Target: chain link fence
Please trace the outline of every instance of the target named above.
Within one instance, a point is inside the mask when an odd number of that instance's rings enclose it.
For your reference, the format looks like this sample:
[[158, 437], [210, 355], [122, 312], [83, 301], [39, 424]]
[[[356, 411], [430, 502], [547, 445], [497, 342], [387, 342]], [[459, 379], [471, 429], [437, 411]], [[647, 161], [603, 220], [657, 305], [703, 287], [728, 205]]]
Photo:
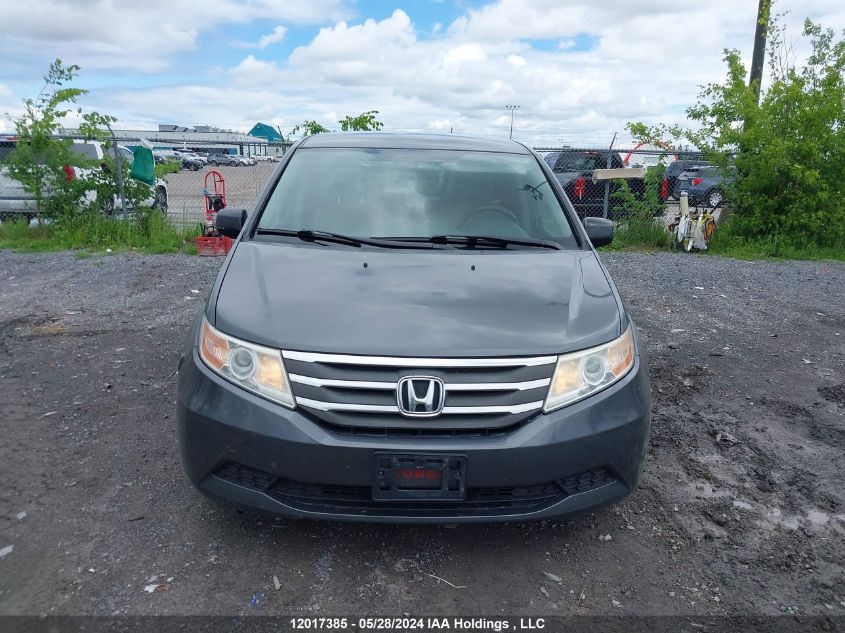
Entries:
[[[582, 148], [565, 145], [556, 147], [535, 147], [551, 169], [580, 217], [604, 217], [619, 222], [634, 216], [670, 217], [677, 214], [680, 195], [686, 191], [691, 206], [721, 209], [730, 183], [730, 173], [709, 164], [700, 153], [658, 149], [610, 149]], [[205, 222], [209, 194], [225, 197], [225, 206], [250, 210], [276, 167], [278, 159], [288, 147], [282, 147], [276, 156], [233, 157], [223, 165], [214, 155], [193, 152], [204, 160], [181, 160], [170, 153], [168, 158], [176, 163], [169, 173], [160, 173], [158, 186], [166, 190], [167, 215], [172, 223], [182, 226]], [[0, 220], [18, 217], [30, 206], [23, 200], [19, 184], [4, 176], [0, 166]], [[132, 141], [122, 140], [121, 145], [132, 147]], [[219, 173], [223, 180], [215, 178], [212, 171]], [[120, 209], [120, 201], [116, 200], [113, 208]]]
[[564, 147], [535, 147], [551, 169], [580, 217], [601, 217], [620, 222], [635, 216], [670, 217], [677, 215], [681, 195], [686, 192], [689, 206], [718, 211], [723, 207], [730, 184], [730, 173], [712, 164], [699, 152], [681, 152], [670, 149], [604, 149]]

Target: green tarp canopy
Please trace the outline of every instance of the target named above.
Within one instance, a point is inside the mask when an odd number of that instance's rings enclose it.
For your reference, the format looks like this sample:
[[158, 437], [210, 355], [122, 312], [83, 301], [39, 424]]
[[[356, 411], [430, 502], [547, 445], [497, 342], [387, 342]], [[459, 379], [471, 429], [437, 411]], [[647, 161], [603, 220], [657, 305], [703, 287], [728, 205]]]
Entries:
[[151, 150], [145, 147], [138, 147], [133, 150], [134, 155], [130, 175], [132, 178], [145, 183], [151, 186], [155, 186], [155, 161]]

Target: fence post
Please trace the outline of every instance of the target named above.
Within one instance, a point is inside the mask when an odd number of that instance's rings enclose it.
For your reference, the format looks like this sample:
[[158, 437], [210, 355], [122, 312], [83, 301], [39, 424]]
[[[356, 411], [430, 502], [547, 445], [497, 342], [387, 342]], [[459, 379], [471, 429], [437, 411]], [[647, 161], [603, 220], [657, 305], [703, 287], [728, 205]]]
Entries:
[[[605, 186], [603, 204], [603, 213], [602, 217], [606, 219], [608, 218], [609, 206], [609, 199], [610, 179], [605, 180]], [[611, 151], [615, 142], [617, 133], [615, 133], [608, 149], [606, 161], [606, 168], [611, 169]]]
[[106, 124], [111, 134], [117, 175], [118, 185], [121, 202], [123, 217], [125, 222], [128, 218], [128, 214], [125, 196], [123, 175], [121, 158], [117, 142], [117, 139], [110, 125]]

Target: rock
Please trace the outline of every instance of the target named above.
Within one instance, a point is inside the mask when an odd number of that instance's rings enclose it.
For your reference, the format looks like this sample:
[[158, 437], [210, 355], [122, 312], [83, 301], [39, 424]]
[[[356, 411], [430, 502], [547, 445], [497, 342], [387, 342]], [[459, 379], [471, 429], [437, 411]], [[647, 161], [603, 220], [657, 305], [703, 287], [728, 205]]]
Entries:
[[281, 584], [277, 576], [275, 574], [273, 577], [273, 582], [275, 590], [278, 591], [281, 589]]
[[620, 607], [622, 606], [620, 602], [616, 600], [612, 600], [612, 605], [615, 607]]
[[714, 431], [715, 440], [717, 444], [724, 443], [729, 445], [733, 445], [738, 443], [738, 439], [736, 437], [724, 430], [719, 429]]
[[541, 586], [540, 588], [540, 592], [547, 598], [548, 598], [551, 596], [546, 588]]
[[4, 558], [14, 550], [14, 545], [9, 545], [0, 549], [0, 559]]
[[557, 576], [557, 575], [547, 571], [543, 571], [543, 574], [550, 580], [554, 582], [561, 583], [563, 579], [559, 576]]

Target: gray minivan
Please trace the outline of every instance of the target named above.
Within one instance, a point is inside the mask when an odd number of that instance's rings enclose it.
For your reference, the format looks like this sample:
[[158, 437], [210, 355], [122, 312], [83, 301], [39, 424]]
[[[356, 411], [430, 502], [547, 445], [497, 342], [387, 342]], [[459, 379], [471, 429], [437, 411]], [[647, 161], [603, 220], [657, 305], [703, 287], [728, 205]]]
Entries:
[[552, 518], [613, 502], [632, 492], [640, 478], [649, 432], [650, 392], [645, 354], [636, 329], [594, 248], [612, 240], [613, 224], [597, 217], [580, 222], [560, 185], [540, 156], [518, 143], [440, 135], [358, 134], [313, 135], [294, 145], [281, 161], [253, 210], [223, 209], [216, 218], [219, 232], [237, 238], [203, 308], [190, 328], [180, 359], [178, 381], [178, 436], [187, 477], [205, 494], [243, 506], [290, 516], [380, 522], [470, 522]]

